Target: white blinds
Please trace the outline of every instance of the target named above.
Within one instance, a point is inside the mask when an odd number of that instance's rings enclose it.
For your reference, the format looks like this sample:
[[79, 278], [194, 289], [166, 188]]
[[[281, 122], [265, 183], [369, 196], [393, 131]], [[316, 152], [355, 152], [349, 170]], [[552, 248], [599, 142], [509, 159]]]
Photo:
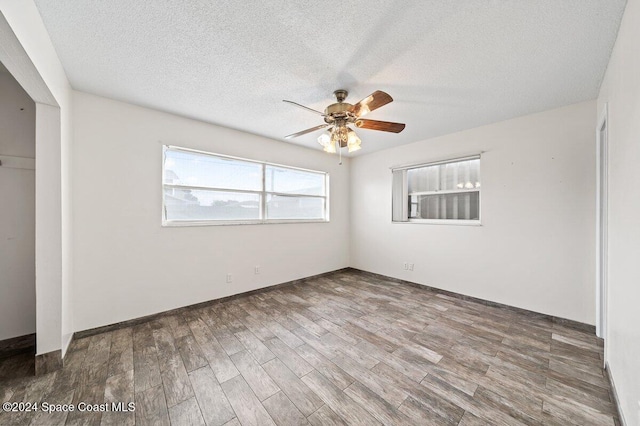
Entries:
[[406, 170], [395, 170], [393, 173], [392, 196], [392, 221], [397, 222], [404, 222], [408, 221], [407, 185]]

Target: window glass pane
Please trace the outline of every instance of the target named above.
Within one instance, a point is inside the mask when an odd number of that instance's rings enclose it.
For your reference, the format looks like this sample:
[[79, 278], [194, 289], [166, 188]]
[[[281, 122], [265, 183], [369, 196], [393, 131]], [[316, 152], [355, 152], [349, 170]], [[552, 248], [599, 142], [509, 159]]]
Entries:
[[188, 220], [192, 221], [207, 220], [260, 220], [260, 194], [226, 192], [206, 190], [196, 190], [168, 187], [164, 188], [164, 197], [166, 212], [166, 219], [170, 221]]
[[479, 174], [480, 160], [477, 159], [447, 164], [444, 172], [445, 178], [441, 189], [445, 190], [466, 189], [480, 188], [480, 178]]
[[267, 219], [324, 219], [324, 198], [267, 195], [266, 209]]
[[424, 192], [446, 190], [467, 189], [480, 188], [480, 175], [479, 171], [480, 163], [480, 159], [467, 160], [424, 167], [413, 169], [409, 169], [407, 173], [408, 185], [408, 189], [409, 193], [418, 192]]
[[249, 160], [232, 159], [212, 154], [193, 152], [164, 146], [165, 160], [163, 165], [164, 179], [164, 216], [166, 221], [186, 222], [193, 221], [235, 221], [262, 222], [267, 219], [288, 219], [292, 220], [325, 219], [325, 206], [328, 201], [326, 183], [329, 174], [321, 172], [305, 171], [283, 166], [275, 166]]
[[165, 159], [164, 184], [178, 184], [192, 186], [261, 191], [262, 187], [262, 164], [230, 159], [197, 153], [173, 150], [165, 150]]
[[265, 181], [266, 191], [292, 194], [311, 195], [325, 195], [325, 175], [320, 173], [316, 173], [286, 168], [278, 167], [267, 165], [266, 170]]
[[438, 219], [479, 220], [479, 191], [448, 194], [424, 195], [413, 195], [409, 197], [409, 204], [410, 218], [415, 219]]
[[407, 171], [408, 187], [409, 192], [435, 191], [439, 189], [439, 166], [431, 166], [427, 167], [423, 167], [414, 169], [410, 169]]

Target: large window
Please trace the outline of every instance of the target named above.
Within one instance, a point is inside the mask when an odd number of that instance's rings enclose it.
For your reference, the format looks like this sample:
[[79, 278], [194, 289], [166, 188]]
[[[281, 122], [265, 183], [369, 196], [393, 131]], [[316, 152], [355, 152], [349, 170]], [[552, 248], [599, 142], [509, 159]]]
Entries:
[[167, 225], [257, 223], [321, 221], [328, 221], [328, 174], [326, 173], [224, 156], [169, 146], [165, 146], [163, 158], [163, 223]]
[[458, 223], [479, 224], [480, 218], [480, 156], [468, 157], [395, 169], [393, 171], [393, 222], [450, 223]]

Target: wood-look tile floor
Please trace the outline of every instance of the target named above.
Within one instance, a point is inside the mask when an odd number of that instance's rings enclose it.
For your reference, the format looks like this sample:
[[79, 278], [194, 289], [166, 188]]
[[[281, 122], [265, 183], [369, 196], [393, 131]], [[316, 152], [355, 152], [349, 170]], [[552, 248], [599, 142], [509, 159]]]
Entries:
[[66, 425], [277, 425], [388, 424], [421, 425], [615, 425], [617, 420], [602, 367], [602, 342], [593, 335], [550, 322], [541, 317], [483, 305], [347, 270], [298, 284], [189, 311], [131, 327], [74, 340], [61, 370], [41, 377], [7, 379], [7, 370], [19, 371], [19, 366], [7, 367], [8, 360], [0, 361], [0, 400], [4, 401], [91, 404], [135, 402], [135, 412], [0, 413], [0, 424]]

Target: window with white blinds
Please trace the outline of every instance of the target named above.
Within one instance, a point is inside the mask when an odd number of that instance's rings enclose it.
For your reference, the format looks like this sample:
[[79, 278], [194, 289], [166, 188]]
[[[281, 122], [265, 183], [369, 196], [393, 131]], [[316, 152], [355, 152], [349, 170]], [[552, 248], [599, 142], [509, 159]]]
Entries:
[[399, 222], [450, 223], [460, 223], [479, 224], [480, 218], [480, 194], [481, 190], [480, 169], [480, 156], [467, 157], [395, 169], [393, 171], [393, 204], [392, 221]]
[[232, 224], [255, 223], [328, 221], [328, 173], [231, 157], [169, 146], [165, 146], [163, 156], [163, 225], [213, 224]]

